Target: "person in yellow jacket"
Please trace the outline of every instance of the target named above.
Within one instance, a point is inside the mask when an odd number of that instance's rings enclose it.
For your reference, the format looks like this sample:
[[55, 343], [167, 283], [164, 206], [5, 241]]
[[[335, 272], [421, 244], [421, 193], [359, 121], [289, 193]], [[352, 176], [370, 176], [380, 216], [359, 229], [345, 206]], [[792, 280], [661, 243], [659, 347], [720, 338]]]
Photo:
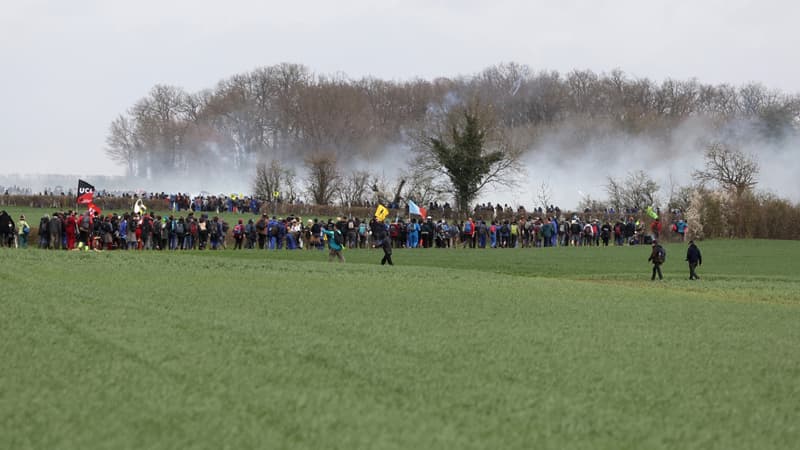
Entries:
[[19, 220], [17, 224], [18, 236], [18, 246], [21, 248], [26, 248], [28, 243], [28, 239], [30, 232], [30, 226], [25, 219], [25, 215], [21, 215]]

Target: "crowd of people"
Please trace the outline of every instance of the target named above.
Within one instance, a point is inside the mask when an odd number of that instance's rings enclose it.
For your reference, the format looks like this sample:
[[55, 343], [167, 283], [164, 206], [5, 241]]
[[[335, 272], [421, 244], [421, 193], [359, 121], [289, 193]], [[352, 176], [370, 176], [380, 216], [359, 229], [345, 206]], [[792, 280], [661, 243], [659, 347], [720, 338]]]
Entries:
[[[520, 216], [515, 219], [498, 219], [468, 218], [462, 221], [414, 217], [377, 223], [373, 220], [342, 217], [325, 221], [316, 218], [305, 220], [291, 216], [280, 218], [266, 214], [249, 214], [231, 224], [217, 214], [190, 210], [185, 214], [161, 215], [147, 212], [98, 215], [89, 212], [68, 211], [42, 215], [36, 231], [22, 216], [16, 223], [4, 210], [0, 216], [0, 236], [3, 245], [26, 247], [35, 230], [38, 248], [75, 250], [79, 245], [94, 249], [159, 250], [225, 249], [232, 243], [234, 249], [323, 249], [327, 238], [323, 230], [333, 230], [335, 225], [342, 234], [342, 248], [364, 248], [380, 246], [384, 234], [390, 248], [516, 248], [568, 246], [596, 246], [649, 244], [665, 232], [659, 218], [646, 223], [631, 216], [613, 222], [573, 215], [570, 219], [554, 216]], [[671, 231], [682, 241], [688, 229], [684, 220], [678, 220], [671, 225]]]
[[[666, 250], [657, 242], [664, 232], [660, 219], [654, 219], [647, 225], [631, 216], [612, 222], [593, 219], [582, 220], [576, 214], [572, 218], [523, 216], [513, 220], [486, 220], [479, 218], [450, 223], [444, 218], [434, 221], [431, 217], [391, 221], [342, 217], [327, 220], [309, 219], [304, 223], [300, 217], [277, 218], [266, 213], [238, 219], [233, 226], [219, 216], [191, 211], [184, 215], [160, 215], [146, 212], [102, 215], [69, 210], [41, 216], [37, 229], [38, 247], [43, 249], [146, 250], [224, 250], [232, 240], [234, 250], [266, 250], [329, 249], [329, 260], [346, 261], [341, 251], [346, 248], [381, 248], [385, 254], [380, 264], [393, 265], [392, 248], [516, 248], [570, 246], [595, 246], [651, 244], [653, 248], [648, 261], [653, 263], [652, 279], [663, 278], [660, 267], [666, 257]], [[0, 211], [0, 246], [26, 248], [33, 230], [23, 214], [16, 222], [6, 211]], [[699, 248], [690, 240], [686, 259], [689, 263], [691, 280], [698, 279], [696, 268], [702, 261]], [[687, 230], [686, 222], [679, 220], [672, 224], [671, 231], [683, 240]]]

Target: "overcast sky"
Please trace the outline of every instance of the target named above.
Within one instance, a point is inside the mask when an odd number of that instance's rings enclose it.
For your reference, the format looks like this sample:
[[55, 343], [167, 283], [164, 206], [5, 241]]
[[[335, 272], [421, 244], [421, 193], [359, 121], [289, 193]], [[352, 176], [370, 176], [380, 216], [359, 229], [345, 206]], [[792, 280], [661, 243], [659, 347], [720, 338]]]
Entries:
[[394, 80], [473, 74], [501, 62], [518, 62], [539, 70], [589, 69], [603, 73], [618, 67], [633, 77], [696, 79], [701, 82], [740, 85], [753, 80], [790, 93], [800, 93], [800, 39], [796, 30], [800, 1], [648, 1], [636, 0], [614, 1], [435, 1], [365, 1], [135, 0], [30, 0], [4, 3], [0, 15], [0, 174], [35, 173], [123, 174], [122, 168], [111, 163], [103, 153], [109, 123], [159, 83], [180, 86], [190, 92], [213, 87], [219, 80], [260, 67], [284, 62], [301, 63], [318, 73], [342, 72], [356, 79], [367, 75]]

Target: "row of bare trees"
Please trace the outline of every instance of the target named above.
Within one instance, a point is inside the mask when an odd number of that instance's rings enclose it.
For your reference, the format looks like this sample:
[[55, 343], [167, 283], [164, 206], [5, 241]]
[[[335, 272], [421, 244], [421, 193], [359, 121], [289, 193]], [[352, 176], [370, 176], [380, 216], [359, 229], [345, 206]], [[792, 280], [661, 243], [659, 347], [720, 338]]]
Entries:
[[762, 137], [779, 138], [795, 126], [800, 116], [800, 98], [753, 84], [738, 87], [668, 79], [659, 83], [643, 78], [632, 78], [618, 70], [600, 74], [578, 69], [564, 75], [556, 72], [537, 72], [526, 66], [512, 63], [491, 67], [473, 76], [429, 80], [387, 81], [373, 78], [351, 79], [343, 75], [318, 75], [299, 64], [282, 64], [261, 68], [220, 81], [214, 88], [191, 94], [178, 87], [158, 85], [111, 123], [107, 141], [107, 156], [126, 167], [128, 175], [211, 174], [220, 169], [238, 170], [276, 159], [297, 162], [317, 153], [332, 154], [343, 168], [354, 160], [380, 160], [392, 144], [406, 144], [434, 109], [446, 109], [478, 98], [490, 108], [497, 123], [519, 140], [520, 148], [530, 148], [542, 130], [567, 122], [576, 124], [572, 133], [576, 140], [589, 139], [601, 126], [633, 133], [664, 134], [688, 117], [701, 116], [720, 126], [733, 121], [749, 120]]

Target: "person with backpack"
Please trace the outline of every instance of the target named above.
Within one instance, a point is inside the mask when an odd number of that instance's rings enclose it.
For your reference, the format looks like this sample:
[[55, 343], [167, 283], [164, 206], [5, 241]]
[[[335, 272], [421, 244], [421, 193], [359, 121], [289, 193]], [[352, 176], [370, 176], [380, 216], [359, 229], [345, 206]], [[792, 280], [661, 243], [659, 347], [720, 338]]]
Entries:
[[17, 223], [17, 227], [18, 235], [17, 244], [19, 248], [26, 248], [28, 243], [28, 239], [30, 232], [30, 226], [26, 220], [24, 215], [21, 215], [19, 220]]
[[169, 226], [169, 237], [168, 248], [171, 250], [176, 250], [180, 248], [181, 244], [186, 232], [185, 228], [185, 224], [182, 217], [178, 218], [170, 215]]
[[267, 231], [268, 239], [267, 248], [270, 250], [274, 250], [278, 249], [278, 242], [279, 232], [278, 221], [275, 216], [272, 216], [271, 220], [268, 220], [267, 225]]
[[81, 215], [78, 222], [79, 238], [78, 240], [85, 245], [89, 245], [89, 237], [91, 236], [93, 229], [94, 223], [90, 210]]
[[693, 240], [689, 240], [689, 246], [687, 252], [686, 261], [688, 262], [690, 271], [690, 280], [699, 280], [700, 278], [696, 273], [696, 269], [698, 265], [702, 265], [702, 257], [701, 253], [699, 249], [695, 244]]
[[256, 226], [254, 221], [251, 217], [248, 221], [244, 228], [244, 233], [247, 240], [245, 247], [247, 249], [255, 249], [258, 239], [258, 235], [256, 230]]
[[466, 248], [469, 244], [470, 249], [475, 247], [474, 237], [475, 231], [475, 224], [470, 216], [463, 224], [461, 238], [462, 244], [462, 248]]
[[234, 250], [239, 249], [241, 251], [245, 232], [245, 228], [243, 223], [243, 219], [238, 219], [238, 223], [234, 227], [233, 231], [233, 235], [235, 242], [234, 246]]
[[613, 228], [614, 238], [614, 243], [618, 246], [622, 246], [624, 242], [624, 238], [623, 231], [624, 225], [622, 220], [618, 220], [615, 224]]
[[607, 220], [602, 226], [600, 230], [600, 236], [602, 240], [604, 246], [608, 247], [610, 238], [612, 231], [612, 227], [611, 225]]
[[266, 213], [263, 213], [260, 219], [256, 222], [255, 226], [257, 235], [258, 244], [258, 248], [263, 250], [266, 246], [267, 238], [268, 218]]
[[652, 247], [651, 255], [648, 259], [649, 262], [652, 262], [653, 266], [651, 280], [655, 280], [656, 275], [658, 274], [659, 280], [663, 280], [663, 277], [661, 269], [661, 265], [665, 262], [666, 254], [666, 250], [659, 244], [657, 240], [653, 240]]
[[333, 230], [329, 230], [326, 228], [322, 228], [321, 232], [325, 234], [328, 238], [329, 254], [328, 261], [332, 261], [335, 256], [340, 263], [344, 263], [345, 260], [342, 254], [344, 239], [344, 237], [337, 222], [332, 225]]
[[419, 227], [417, 223], [415, 218], [412, 218], [406, 227], [407, 237], [406, 248], [417, 248], [419, 244]]

